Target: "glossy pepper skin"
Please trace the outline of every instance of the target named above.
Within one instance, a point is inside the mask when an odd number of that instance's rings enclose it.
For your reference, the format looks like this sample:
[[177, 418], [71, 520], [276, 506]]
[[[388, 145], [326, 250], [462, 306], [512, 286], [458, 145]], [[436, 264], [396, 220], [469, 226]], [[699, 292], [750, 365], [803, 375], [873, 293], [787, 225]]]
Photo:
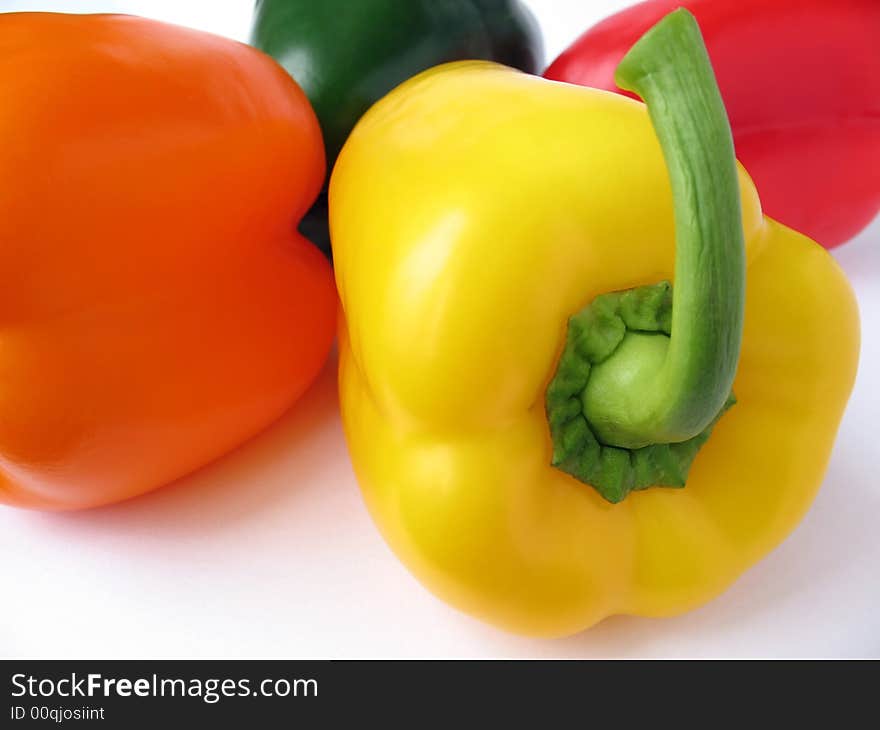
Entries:
[[[371, 105], [403, 81], [428, 68], [444, 62], [467, 59], [493, 60], [536, 74], [544, 66], [542, 41], [536, 22], [520, 0], [362, 0], [257, 0], [250, 43], [276, 58], [300, 84], [313, 104], [324, 134], [328, 171], [332, 168], [341, 147], [359, 118]], [[314, 209], [304, 218], [302, 231], [326, 251], [330, 251], [325, 190]]]
[[[673, 615], [694, 607], [716, 595], [782, 540], [804, 515], [821, 481], [856, 369], [859, 333], [855, 299], [843, 274], [829, 254], [806, 237], [763, 216], [755, 187], [741, 169], [738, 176], [746, 273], [742, 346], [733, 389], [738, 403], [720, 418], [696, 458], [684, 489], [648, 488], [612, 505], [589, 486], [551, 465], [553, 445], [543, 402], [565, 341], [567, 320], [598, 295], [672, 278], [676, 236], [670, 180], [645, 105], [623, 96], [535, 78], [489, 62], [464, 62], [431, 69], [394, 90], [363, 117], [341, 153], [331, 181], [330, 202], [336, 273], [346, 324], [340, 335], [340, 397], [346, 437], [366, 503], [380, 531], [403, 562], [436, 596], [481, 619], [520, 634], [559, 636], [583, 630], [610, 614]], [[730, 155], [732, 190], [738, 182]]]
[[614, 80], [614, 68], [636, 39], [670, 10], [680, 6], [689, 9], [698, 19], [721, 89], [734, 135], [737, 155], [754, 180], [766, 213], [830, 248], [849, 240], [865, 227], [880, 210], [880, 55], [877, 51], [877, 39], [880, 35], [880, 3], [870, 0], [649, 0], [617, 13], [588, 30], [552, 63], [545, 73], [547, 78], [621, 92]]
[[133, 17], [24, 13], [0, 15], [0, 84], [3, 88], [0, 222], [0, 502], [21, 507], [57, 510], [91, 507], [122, 500], [166, 484], [223, 454], [266, 426], [296, 400], [322, 367], [335, 331], [336, 298], [330, 268], [319, 251], [295, 231], [298, 220], [314, 199], [323, 180], [324, 160], [318, 123], [305, 96], [273, 60], [248, 46], [202, 33]]

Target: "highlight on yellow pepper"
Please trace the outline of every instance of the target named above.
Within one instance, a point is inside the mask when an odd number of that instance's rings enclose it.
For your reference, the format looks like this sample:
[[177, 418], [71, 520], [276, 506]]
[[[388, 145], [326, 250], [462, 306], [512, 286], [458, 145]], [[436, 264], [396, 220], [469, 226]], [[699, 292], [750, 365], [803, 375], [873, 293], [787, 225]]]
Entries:
[[716, 596], [789, 534], [806, 512], [821, 482], [857, 367], [859, 330], [855, 299], [842, 272], [823, 248], [763, 215], [754, 185], [735, 161], [729, 125], [698, 27], [683, 9], [667, 16], [635, 45], [618, 68], [618, 84], [639, 94], [647, 104], [598, 90], [551, 82], [483, 61], [438, 66], [401, 85], [367, 112], [345, 145], [329, 188], [337, 281], [346, 318], [340, 334], [340, 393], [345, 431], [355, 471], [373, 519], [399, 558], [434, 594], [472, 615], [513, 632], [554, 637], [579, 632], [612, 613], [660, 616], [682, 613]]

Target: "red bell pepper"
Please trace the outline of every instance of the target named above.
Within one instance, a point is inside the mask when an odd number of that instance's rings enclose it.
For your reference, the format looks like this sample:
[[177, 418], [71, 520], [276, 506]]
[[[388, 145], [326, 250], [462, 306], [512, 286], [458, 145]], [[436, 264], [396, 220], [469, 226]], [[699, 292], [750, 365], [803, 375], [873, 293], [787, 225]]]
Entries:
[[864, 229], [880, 208], [880, 0], [651, 0], [626, 9], [588, 30], [546, 70], [545, 77], [625, 93], [615, 85], [612, 73], [627, 50], [650, 27], [675, 7], [684, 6], [698, 18], [730, 118], [738, 157], [754, 179], [767, 214], [832, 248]]

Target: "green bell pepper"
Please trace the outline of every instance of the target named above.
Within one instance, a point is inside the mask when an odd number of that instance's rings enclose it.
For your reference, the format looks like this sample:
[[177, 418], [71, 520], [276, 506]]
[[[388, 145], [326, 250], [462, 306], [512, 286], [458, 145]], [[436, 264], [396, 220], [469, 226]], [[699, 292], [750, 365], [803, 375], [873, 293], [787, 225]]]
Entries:
[[[432, 66], [449, 61], [468, 59], [492, 60], [536, 74], [543, 63], [543, 45], [537, 23], [520, 0], [321, 0], [257, 0], [250, 43], [274, 57], [297, 81], [309, 98], [322, 125], [329, 171], [354, 125], [369, 107], [403, 81]], [[301, 232], [329, 254], [329, 232], [327, 220], [327, 185], [301, 224]]]

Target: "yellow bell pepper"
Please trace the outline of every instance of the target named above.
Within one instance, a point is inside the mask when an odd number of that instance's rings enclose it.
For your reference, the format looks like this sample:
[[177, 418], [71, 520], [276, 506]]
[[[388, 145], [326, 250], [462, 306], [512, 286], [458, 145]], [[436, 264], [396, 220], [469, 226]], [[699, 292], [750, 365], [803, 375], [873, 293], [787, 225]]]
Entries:
[[764, 216], [753, 184], [734, 160], [729, 127], [698, 29], [686, 11], [675, 11], [639, 41], [618, 69], [618, 81], [648, 102], [541, 79], [486, 62], [453, 63], [431, 69], [400, 86], [368, 111], [344, 147], [330, 185], [331, 230], [338, 283], [346, 321], [340, 334], [340, 394], [346, 438], [369, 511], [393, 550], [432, 592], [462, 610], [511, 631], [552, 637], [577, 632], [614, 613], [665, 616], [690, 609], [715, 596], [781, 541], [803, 517], [819, 486], [857, 369], [859, 331], [856, 303], [844, 275], [821, 246]]

